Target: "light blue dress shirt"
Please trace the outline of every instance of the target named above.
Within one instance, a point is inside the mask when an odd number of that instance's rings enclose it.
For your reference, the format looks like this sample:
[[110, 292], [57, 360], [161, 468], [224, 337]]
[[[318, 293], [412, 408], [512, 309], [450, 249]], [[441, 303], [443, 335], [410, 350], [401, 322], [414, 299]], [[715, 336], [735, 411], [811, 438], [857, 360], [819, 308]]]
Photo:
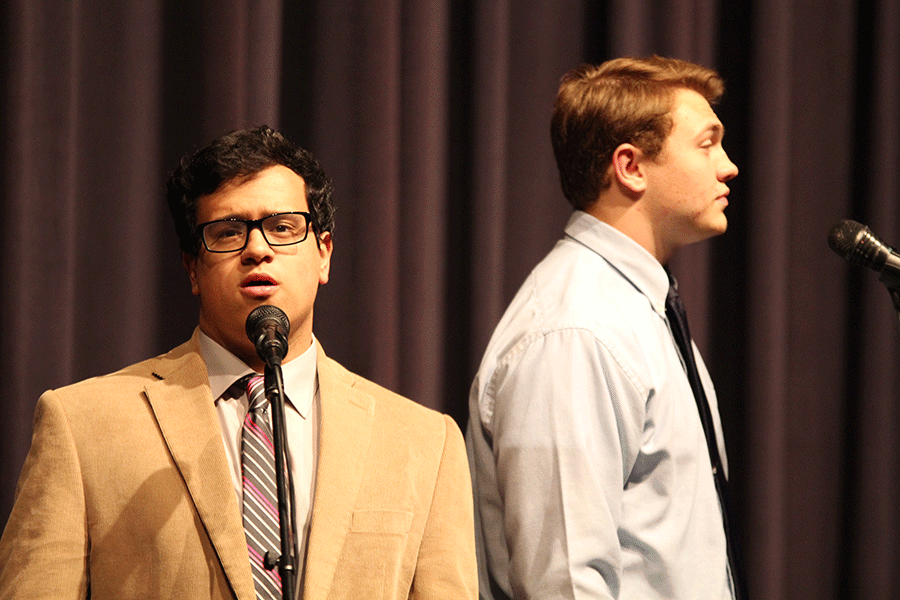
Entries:
[[[731, 598], [723, 522], [698, 409], [664, 314], [669, 279], [662, 265], [647, 251], [619, 231], [578, 210], [567, 224], [565, 236], [530, 274], [496, 328], [471, 389], [467, 437], [474, 488], [482, 598], [595, 600], [609, 598], [652, 600], [659, 598], [718, 600]], [[725, 454], [716, 396], [706, 368], [695, 347], [698, 366], [709, 401], [723, 461]]]

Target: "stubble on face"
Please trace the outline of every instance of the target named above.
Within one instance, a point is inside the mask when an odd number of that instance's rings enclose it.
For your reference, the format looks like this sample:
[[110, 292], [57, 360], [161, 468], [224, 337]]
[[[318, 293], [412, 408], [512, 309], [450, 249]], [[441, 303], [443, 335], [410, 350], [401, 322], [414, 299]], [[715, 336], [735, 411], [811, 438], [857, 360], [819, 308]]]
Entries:
[[673, 126], [660, 154], [654, 159], [647, 161], [648, 193], [644, 209], [654, 228], [661, 255], [667, 258], [681, 247], [723, 233], [728, 226], [724, 211], [727, 206], [729, 189], [725, 182], [737, 175], [737, 169], [729, 159], [722, 146], [724, 128], [709, 104], [699, 93], [685, 89], [677, 91], [672, 111]]

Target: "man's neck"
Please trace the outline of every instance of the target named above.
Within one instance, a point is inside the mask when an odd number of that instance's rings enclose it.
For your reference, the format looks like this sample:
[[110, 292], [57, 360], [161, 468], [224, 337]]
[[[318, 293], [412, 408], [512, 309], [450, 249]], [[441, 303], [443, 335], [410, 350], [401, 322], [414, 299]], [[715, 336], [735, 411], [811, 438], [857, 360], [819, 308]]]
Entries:
[[649, 215], [644, 214], [640, 203], [621, 194], [610, 192], [601, 195], [599, 199], [583, 210], [592, 216], [616, 229], [636, 242], [656, 258], [663, 265], [667, 264], [675, 252], [677, 248], [668, 248], [656, 233], [652, 220]]

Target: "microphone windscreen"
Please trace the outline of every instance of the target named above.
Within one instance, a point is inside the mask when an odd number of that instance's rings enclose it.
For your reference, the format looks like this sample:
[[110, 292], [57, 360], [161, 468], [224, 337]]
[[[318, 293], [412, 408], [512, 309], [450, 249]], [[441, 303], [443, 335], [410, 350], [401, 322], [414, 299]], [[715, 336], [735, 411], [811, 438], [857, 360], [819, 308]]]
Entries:
[[277, 331], [286, 337], [290, 329], [290, 325], [288, 317], [280, 308], [269, 305], [265, 305], [255, 308], [248, 316], [246, 322], [246, 334], [255, 345], [259, 338], [265, 331], [265, 327], [274, 325]]
[[865, 226], [853, 220], [845, 219], [833, 226], [828, 237], [828, 243], [832, 250], [847, 260], [851, 259], [861, 240], [868, 228]]

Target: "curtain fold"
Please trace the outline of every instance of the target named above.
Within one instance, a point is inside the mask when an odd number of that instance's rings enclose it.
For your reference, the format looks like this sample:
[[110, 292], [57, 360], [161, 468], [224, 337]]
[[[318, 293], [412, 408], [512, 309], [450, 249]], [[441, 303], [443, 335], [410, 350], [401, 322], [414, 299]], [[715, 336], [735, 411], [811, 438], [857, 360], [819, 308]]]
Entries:
[[163, 197], [165, 178], [180, 157], [232, 129], [268, 122], [313, 152], [335, 182], [337, 211], [331, 279], [318, 296], [314, 331], [329, 354], [358, 373], [466, 423], [468, 388], [493, 328], [524, 277], [560, 237], [570, 210], [559, 189], [548, 124], [560, 76], [576, 65], [624, 55], [668, 54], [720, 69], [728, 91], [717, 109], [726, 127], [725, 148], [740, 169], [729, 198], [729, 230], [724, 236], [683, 250], [673, 263], [699, 345], [718, 389], [753, 597], [772, 599], [883, 598], [900, 596], [900, 440], [898, 376], [900, 321], [876, 273], [849, 265], [827, 248], [829, 227], [844, 217], [863, 221], [888, 243], [900, 243], [900, 11], [897, 0], [757, 0], [745, 4], [717, 0], [561, 0], [552, 4], [536, 0], [311, 0], [307, 2], [180, 0], [62, 3], [49, 0], [0, 0], [0, 240], [2, 277], [0, 343], [0, 519], [5, 521], [29, 442], [34, 404], [43, 390], [108, 372], [171, 348], [188, 337], [198, 318]]

